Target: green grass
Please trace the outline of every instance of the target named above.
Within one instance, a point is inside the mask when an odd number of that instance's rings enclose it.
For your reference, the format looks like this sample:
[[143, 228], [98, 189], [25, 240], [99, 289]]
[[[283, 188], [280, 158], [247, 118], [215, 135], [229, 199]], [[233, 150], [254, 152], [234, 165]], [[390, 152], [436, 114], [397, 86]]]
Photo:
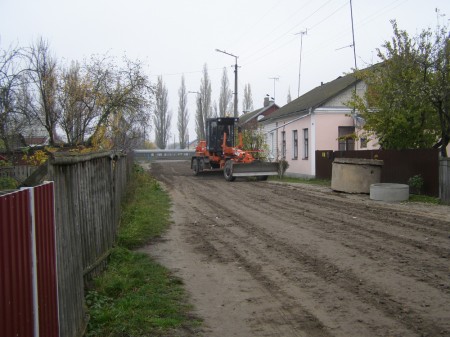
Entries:
[[139, 169], [135, 172], [129, 185], [122, 212], [121, 224], [118, 235], [118, 246], [113, 249], [110, 258], [107, 269], [103, 274], [94, 280], [94, 287], [87, 292], [86, 301], [90, 318], [86, 336], [91, 337], [103, 336], [116, 337], [172, 336], [183, 335], [179, 333], [194, 330], [200, 325], [200, 321], [190, 315], [191, 308], [187, 301], [181, 280], [173, 276], [168, 270], [151, 259], [148, 255], [130, 250], [145, 244], [162, 233], [169, 224], [169, 213], [170, 201], [168, 196], [150, 175]]
[[331, 185], [331, 181], [330, 180], [326, 180], [313, 178], [309, 179], [310, 178], [301, 178], [289, 177], [285, 176], [281, 178], [277, 176], [272, 176], [268, 178], [272, 181], [284, 182], [289, 183], [304, 183], [314, 185], [326, 186], [330, 186]]
[[439, 198], [423, 195], [419, 195], [411, 194], [408, 201], [411, 202], [420, 202], [434, 204], [440, 204], [440, 200]]
[[169, 224], [170, 206], [170, 200], [166, 192], [162, 190], [158, 182], [146, 173], [141, 170], [137, 170], [134, 175], [132, 180], [129, 184], [121, 217], [121, 225], [118, 234], [118, 244], [129, 249], [133, 249], [144, 245], [154, 238], [162, 234]]
[[[280, 179], [278, 176], [271, 176], [268, 180], [274, 181], [290, 183], [302, 183], [315, 185], [326, 186], [331, 186], [331, 181], [329, 180], [318, 179], [312, 178], [313, 179], [304, 178], [284, 177]], [[408, 202], [420, 202], [434, 204], [440, 204], [440, 200], [439, 198], [423, 195], [419, 195], [411, 194], [409, 198]]]

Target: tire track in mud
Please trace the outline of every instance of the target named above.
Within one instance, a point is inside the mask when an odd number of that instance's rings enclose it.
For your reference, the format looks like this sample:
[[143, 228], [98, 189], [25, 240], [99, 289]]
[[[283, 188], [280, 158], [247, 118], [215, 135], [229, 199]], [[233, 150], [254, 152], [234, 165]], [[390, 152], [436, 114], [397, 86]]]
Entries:
[[[348, 214], [346, 218], [339, 218], [326, 214], [333, 214], [337, 210], [332, 210], [324, 214], [323, 210], [327, 207], [321, 207], [320, 216], [306, 206], [289, 205], [285, 202], [276, 200], [270, 204], [270, 209], [284, 210], [284, 212], [277, 213], [278, 218], [284, 221], [288, 221], [291, 215], [295, 215], [309, 219], [316, 223], [320, 223], [324, 230], [317, 230], [318, 234], [330, 239], [333, 235], [338, 234], [345, 237], [348, 243], [342, 243], [342, 244], [357, 250], [362, 254], [374, 260], [380, 260], [379, 251], [389, 252], [389, 260], [385, 260], [384, 263], [395, 264], [401, 269], [404, 269], [404, 264], [413, 253], [415, 263], [422, 261], [429, 261], [429, 257], [423, 254], [430, 253], [436, 256], [432, 263], [424, 263], [422, 268], [419, 274], [409, 274], [419, 280], [427, 282], [443, 290], [450, 292], [450, 285], [443, 283], [434, 277], [432, 278], [428, 277], [431, 272], [436, 273], [440, 279], [445, 279], [448, 275], [448, 266], [447, 259], [450, 254], [450, 249], [433, 245], [429, 243], [435, 239], [430, 235], [426, 239], [421, 241], [404, 237], [401, 233], [397, 235], [387, 233], [381, 229], [371, 229], [371, 226], [375, 226], [380, 227], [378, 222], [373, 220], [367, 221], [365, 213], [358, 213], [358, 217], [351, 216], [354, 214]], [[374, 243], [373, 236], [368, 236], [368, 232], [383, 240], [383, 242], [375, 241]], [[257, 209], [267, 215], [272, 215], [272, 212], [268, 212], [264, 209]], [[386, 245], [384, 241], [392, 241], [392, 245]], [[365, 224], [361, 224], [362, 217]], [[403, 247], [399, 250], [399, 243]], [[395, 262], [391, 259], [396, 256]], [[448, 226], [450, 232], [450, 223]]]
[[[326, 260], [308, 254], [303, 250], [294, 247], [289, 245], [284, 241], [276, 238], [271, 234], [267, 233], [262, 229], [247, 222], [244, 226], [239, 227], [244, 228], [248, 233], [257, 234], [265, 242], [271, 242], [271, 247], [282, 247], [284, 258], [301, 264], [306, 272], [314, 275], [322, 279], [326, 283], [332, 283], [354, 295], [362, 302], [367, 303], [380, 311], [384, 312], [386, 317], [397, 317], [397, 322], [405, 326], [406, 328], [421, 334], [425, 333], [431, 336], [438, 336], [446, 334], [446, 328], [442, 327], [416, 312], [411, 308], [404, 308], [404, 305], [388, 294], [384, 293], [382, 289], [378, 289], [377, 285], [366, 280], [362, 281], [360, 277], [349, 270], [342, 269]], [[233, 212], [227, 209], [228, 216], [239, 218], [240, 215]], [[222, 241], [221, 236], [216, 235], [215, 240]], [[209, 200], [209, 206], [214, 205], [214, 201]], [[214, 209], [219, 209], [220, 204], [216, 204]], [[234, 236], [234, 240], [239, 240], [239, 236]], [[227, 230], [226, 226], [223, 230]]]
[[[288, 192], [296, 201], [308, 202], [310, 204], [321, 206], [326, 205], [328, 208], [338, 210], [347, 214], [353, 214], [347, 211], [350, 208], [343, 208], [339, 207], [338, 198], [344, 203], [351, 204], [351, 208], [354, 213], [361, 212], [369, 219], [377, 221], [385, 221], [390, 223], [390, 225], [397, 226], [402, 229], [407, 228], [420, 232], [433, 233], [437, 236], [448, 235], [450, 222], [449, 221], [435, 218], [431, 219], [416, 213], [412, 213], [405, 210], [394, 209], [373, 201], [370, 202], [370, 206], [366, 203], [356, 202], [344, 196], [337, 192], [329, 192], [329, 195], [323, 193], [319, 194], [290, 185], [290, 186], [283, 188], [273, 183], [271, 186], [272, 193], [276, 193], [278, 196], [286, 198]], [[305, 198], [305, 194], [309, 197], [316, 195], [320, 197], [318, 199], [310, 198]], [[380, 211], [376, 213], [373, 209]], [[316, 202], [320, 199], [320, 204]]]
[[[196, 250], [211, 259], [223, 263], [233, 263], [237, 262], [270, 294], [272, 298], [271, 302], [278, 302], [275, 315], [272, 311], [269, 316], [263, 313], [263, 318], [256, 315], [255, 320], [252, 325], [257, 327], [263, 323], [266, 325], [270, 320], [275, 327], [280, 325], [287, 326], [291, 326], [293, 336], [304, 335], [310, 337], [331, 337], [321, 323], [309, 312], [303, 309], [300, 303], [292, 302], [272, 280], [259, 271], [259, 266], [246, 262], [244, 257], [236, 252], [230, 243], [220, 238], [213, 234], [214, 228], [219, 229], [215, 225], [219, 219], [213, 215], [217, 214], [217, 209], [221, 208], [219, 204], [212, 202], [210, 198], [203, 196], [201, 198], [204, 202], [199, 205], [189, 198], [186, 199], [192, 212], [201, 215], [198, 220], [191, 221], [192, 228], [189, 232], [191, 242], [196, 246]], [[180, 193], [188, 198], [189, 188], [185, 194], [185, 186]], [[203, 205], [207, 205], [211, 210], [207, 211]], [[258, 301], [258, 299], [249, 299], [253, 301]]]
[[[444, 259], [449, 251], [443, 236], [448, 235], [449, 222], [376, 204], [370, 207], [365, 203], [344, 198], [337, 200], [335, 195], [268, 183], [250, 182], [227, 183], [217, 176], [203, 180], [176, 172], [175, 176], [166, 175], [163, 180], [186, 199], [186, 208], [191, 218], [200, 217], [183, 228], [189, 240], [206, 259], [223, 263], [238, 263], [264, 287], [279, 304], [278, 318], [285, 324], [303, 316], [302, 324], [291, 323], [294, 331], [337, 336], [403, 336], [407, 335], [434, 336], [450, 336], [450, 325], [443, 315], [449, 314], [448, 259]], [[256, 316], [254, 324], [264, 324], [270, 317], [262, 314]], [[291, 237], [303, 231], [313, 242]], [[432, 239], [439, 239], [434, 246], [420, 237], [425, 233]], [[413, 293], [416, 298], [409, 297], [409, 291], [401, 287], [418, 287]], [[383, 275], [390, 275], [390, 282], [382, 280]], [[344, 260], [349, 257], [354, 260], [355, 265]], [[401, 229], [409, 236], [402, 237]], [[323, 251], [313, 245], [323, 246]], [[403, 283], [395, 286], [395, 280]], [[440, 305], [443, 312], [437, 312]], [[278, 335], [268, 332], [268, 336]], [[426, 303], [433, 300], [437, 303]]]

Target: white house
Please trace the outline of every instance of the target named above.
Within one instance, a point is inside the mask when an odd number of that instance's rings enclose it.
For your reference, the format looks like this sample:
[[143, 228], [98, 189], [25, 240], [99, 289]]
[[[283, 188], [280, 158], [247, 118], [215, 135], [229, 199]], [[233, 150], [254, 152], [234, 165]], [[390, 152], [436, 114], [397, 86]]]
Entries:
[[361, 138], [361, 120], [346, 104], [350, 99], [355, 88], [358, 95], [363, 96], [367, 85], [350, 74], [319, 86], [287, 104], [261, 120], [264, 130], [271, 157], [275, 160], [284, 159], [290, 163], [285, 175], [303, 177], [314, 177], [316, 173], [315, 162], [315, 150], [367, 150], [379, 148], [376, 140]]

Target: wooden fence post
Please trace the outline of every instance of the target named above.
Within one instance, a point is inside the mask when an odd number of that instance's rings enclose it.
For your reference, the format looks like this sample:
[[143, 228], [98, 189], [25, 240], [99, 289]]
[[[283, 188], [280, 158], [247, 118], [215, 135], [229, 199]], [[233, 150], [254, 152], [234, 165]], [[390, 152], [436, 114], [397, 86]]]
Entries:
[[450, 158], [440, 158], [439, 169], [439, 196], [442, 203], [450, 205]]

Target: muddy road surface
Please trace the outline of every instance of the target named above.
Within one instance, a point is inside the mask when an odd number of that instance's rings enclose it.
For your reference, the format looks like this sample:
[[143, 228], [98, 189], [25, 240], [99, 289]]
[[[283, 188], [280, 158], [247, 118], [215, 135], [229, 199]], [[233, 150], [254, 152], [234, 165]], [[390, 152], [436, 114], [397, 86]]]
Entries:
[[172, 270], [183, 279], [197, 314], [205, 320], [202, 336], [222, 337], [233, 336], [247, 337], [252, 336], [346, 336], [450, 336], [450, 206], [417, 204], [393, 204], [371, 201], [368, 196], [335, 193], [328, 188], [298, 184], [284, 184], [237, 179], [234, 183], [226, 182], [221, 174], [205, 174], [195, 177], [190, 170], [188, 161], [144, 164], [169, 192], [173, 203], [173, 225], [160, 241], [146, 247], [146, 251]]

